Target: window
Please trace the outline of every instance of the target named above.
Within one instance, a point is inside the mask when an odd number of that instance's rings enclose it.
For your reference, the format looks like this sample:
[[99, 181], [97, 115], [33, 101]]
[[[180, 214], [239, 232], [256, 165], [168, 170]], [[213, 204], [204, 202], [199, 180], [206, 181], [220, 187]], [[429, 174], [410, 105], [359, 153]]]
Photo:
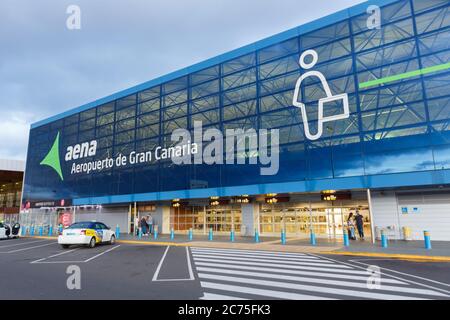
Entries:
[[171, 134], [174, 130], [179, 129], [187, 129], [187, 118], [185, 117], [181, 118], [178, 118], [174, 120], [164, 122], [163, 124], [164, 130], [164, 134]]
[[340, 38], [347, 37], [350, 33], [349, 29], [348, 22], [344, 21], [344, 22], [339, 23], [311, 32], [300, 37], [301, 45], [302, 50], [303, 50], [318, 46], [325, 43], [335, 41]]
[[195, 99], [216, 93], [219, 91], [219, 80], [213, 80], [215, 81], [210, 81], [197, 86], [191, 88], [191, 99]]
[[191, 113], [194, 113], [204, 111], [211, 109], [218, 108], [219, 106], [219, 96], [217, 95], [213, 95], [215, 96], [211, 96], [194, 100], [190, 103]]
[[238, 103], [249, 99], [253, 99], [256, 98], [256, 85], [254, 84], [245, 87], [233, 90], [227, 91], [227, 92], [223, 94], [223, 101], [224, 105], [226, 105], [234, 103]]
[[160, 115], [159, 111], [155, 111], [157, 112], [153, 112], [139, 116], [138, 117], [138, 127], [143, 126], [154, 123], [158, 123], [160, 120]]
[[214, 79], [219, 77], [219, 69], [220, 69], [218, 65], [191, 74], [191, 85], [199, 84], [200, 83]]
[[432, 31], [450, 26], [450, 5], [441, 9], [435, 10], [431, 12], [419, 15], [416, 18], [416, 23], [418, 35], [423, 33]]
[[138, 107], [138, 113], [140, 114], [147, 113], [153, 111], [159, 110], [160, 106], [160, 99], [158, 98], [156, 99], [150, 100], [139, 104]]
[[354, 36], [355, 46], [355, 51], [358, 52], [364, 50], [366, 50], [409, 38], [413, 36], [413, 23], [412, 19], [407, 19], [398, 22], [386, 25], [380, 29], [374, 29]]
[[79, 114], [74, 114], [76, 115], [73, 115], [64, 119], [64, 125], [67, 126], [73, 124], [78, 123], [79, 119]]
[[186, 76], [168, 82], [164, 84], [163, 85], [163, 93], [166, 94], [174, 92], [179, 90], [184, 89], [187, 87], [187, 78]]
[[425, 83], [425, 88], [427, 95], [428, 99], [444, 96], [449, 94], [450, 90], [450, 73], [432, 77], [426, 77], [424, 81]]
[[71, 134], [76, 134], [78, 131], [78, 124], [76, 123], [72, 125], [65, 126], [63, 131], [64, 135], [64, 136], [73, 135]]
[[116, 121], [118, 121], [129, 118], [134, 117], [135, 117], [136, 111], [136, 107], [134, 106], [124, 109], [116, 111]]
[[[425, 35], [418, 38], [420, 51], [422, 55], [428, 54], [439, 51], [444, 50], [450, 50], [450, 43], [448, 40], [450, 37], [450, 30], [444, 30], [446, 31], [433, 32], [435, 33]], [[444, 63], [450, 59], [444, 59], [439, 63]]]
[[224, 77], [222, 81], [223, 85], [223, 89], [225, 90], [245, 85], [256, 81], [256, 68], [252, 68]]
[[135, 131], [133, 130], [129, 130], [131, 131], [127, 131], [120, 133], [116, 133], [115, 138], [115, 143], [116, 145], [119, 144], [132, 142], [135, 138]]
[[[391, 5], [381, 7], [381, 25], [383, 26], [389, 23], [411, 16], [411, 10], [409, 0], [403, 0], [395, 3]], [[353, 32], [356, 33], [367, 30], [367, 20], [370, 14], [366, 13], [352, 19], [352, 24]], [[422, 1], [427, 1], [425, 0], [419, 0]]]
[[288, 40], [278, 44], [262, 49], [258, 52], [259, 62], [260, 63], [270, 60], [288, 55], [293, 53], [297, 53], [299, 51], [298, 44], [298, 38], [295, 38]]
[[247, 55], [239, 57], [235, 59], [225, 62], [222, 66], [223, 74], [225, 75], [245, 69], [251, 67], [255, 66], [256, 62], [256, 58], [255, 53], [252, 53]]
[[101, 105], [102, 106], [97, 107], [97, 114], [100, 115], [112, 112], [113, 110], [114, 112], [114, 102], [109, 102], [109, 103]]
[[134, 129], [135, 127], [135, 118], [132, 118], [117, 122], [116, 123], [116, 132], [126, 131], [127, 130]]
[[163, 114], [164, 120], [167, 120], [184, 116], [186, 116], [187, 112], [187, 104], [185, 103], [179, 105], [164, 109]]
[[450, 119], [450, 96], [445, 98], [432, 100], [428, 101], [428, 107], [431, 121]]
[[187, 90], [183, 90], [165, 96], [164, 99], [164, 105], [165, 107], [170, 106], [181, 103], [187, 101]]
[[245, 117], [250, 116], [256, 114], [256, 100], [248, 100], [248, 101], [232, 105], [227, 106], [223, 108], [223, 114], [224, 120], [229, 120], [237, 118]]
[[114, 131], [114, 126], [113, 124], [109, 124], [104, 126], [98, 127], [97, 128], [97, 137], [107, 136], [108, 135], [112, 135]]
[[439, 6], [448, 5], [448, 0], [413, 0], [414, 11], [417, 13], [427, 10], [439, 7]]
[[91, 118], [91, 119], [84, 121], [80, 122], [79, 127], [80, 131], [92, 129], [95, 127], [96, 120], [95, 118]]
[[87, 110], [80, 113], [80, 121], [86, 120], [88, 119], [95, 118], [96, 114], [96, 109], [94, 108]]
[[360, 102], [361, 110], [364, 111], [402, 104], [419, 101], [423, 99], [423, 90], [421, 82], [418, 80], [392, 85], [386, 85], [365, 91], [360, 94]]
[[159, 124], [155, 124], [153, 125], [152, 125], [140, 128], [137, 129], [137, 133], [136, 138], [139, 139], [144, 139], [157, 136], [159, 135]]
[[264, 79], [293, 71], [299, 69], [299, 65], [298, 60], [299, 59], [298, 55], [294, 55], [296, 56], [291, 56], [281, 59], [259, 66], [259, 75], [260, 79]]
[[219, 122], [219, 111], [217, 110], [210, 110], [204, 112], [191, 115], [191, 126], [193, 126], [195, 120], [196, 121], [200, 121], [205, 125], [211, 124], [214, 123]]
[[107, 124], [114, 122], [114, 113], [110, 113], [108, 114], [102, 115], [97, 118], [97, 126], [99, 126]]
[[160, 94], [160, 87], [158, 86], [148, 89], [147, 89], [138, 93], [138, 102], [141, 102], [156, 98], [159, 98]]
[[363, 129], [368, 131], [398, 127], [408, 125], [423, 123], [426, 121], [425, 108], [423, 103], [416, 103], [418, 104], [404, 105], [386, 108], [362, 113], [361, 117], [363, 125]]
[[382, 66], [382, 65], [391, 64], [417, 56], [417, 52], [415, 42], [415, 40], [410, 40], [405, 42], [401, 42], [394, 45], [385, 46], [362, 54], [358, 54], [357, 59], [357, 70], [360, 71]]
[[131, 105], [136, 104], [136, 94], [133, 94], [128, 96], [117, 100], [116, 104], [116, 108], [119, 109], [130, 106]]

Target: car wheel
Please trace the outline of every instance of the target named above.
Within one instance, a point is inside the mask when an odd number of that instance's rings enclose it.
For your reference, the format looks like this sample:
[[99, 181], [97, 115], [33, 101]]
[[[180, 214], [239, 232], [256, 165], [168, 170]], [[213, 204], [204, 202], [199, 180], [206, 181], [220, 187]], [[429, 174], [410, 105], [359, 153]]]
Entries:
[[63, 244], [60, 246], [64, 249], [70, 248], [69, 247], [69, 245], [65, 244]]
[[92, 237], [89, 243], [88, 247], [90, 248], [94, 248], [96, 244], [96, 242], [95, 237]]
[[110, 239], [109, 244], [111, 244], [111, 245], [115, 244], [115, 237], [113, 234]]

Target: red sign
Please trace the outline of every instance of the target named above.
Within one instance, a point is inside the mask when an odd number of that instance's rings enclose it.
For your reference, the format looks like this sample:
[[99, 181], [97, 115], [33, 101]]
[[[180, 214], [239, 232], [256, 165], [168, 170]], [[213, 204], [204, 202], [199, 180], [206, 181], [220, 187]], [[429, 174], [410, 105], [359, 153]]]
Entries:
[[59, 219], [60, 220], [59, 223], [60, 223], [65, 227], [67, 227], [71, 225], [72, 223], [72, 213], [68, 212], [65, 212], [60, 214]]

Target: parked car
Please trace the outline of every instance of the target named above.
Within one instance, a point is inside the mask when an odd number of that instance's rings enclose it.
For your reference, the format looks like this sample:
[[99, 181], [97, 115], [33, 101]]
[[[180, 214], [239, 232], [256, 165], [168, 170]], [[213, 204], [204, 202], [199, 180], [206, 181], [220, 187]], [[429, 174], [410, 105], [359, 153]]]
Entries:
[[91, 248], [93, 248], [98, 244], [104, 243], [113, 244], [115, 243], [116, 236], [114, 231], [103, 223], [99, 222], [91, 221], [86, 221], [84, 222], [78, 222], [74, 223], [60, 232], [58, 238], [58, 242], [63, 248], [67, 248], [71, 245], [86, 245]]
[[0, 239], [17, 238], [19, 237], [20, 225], [19, 223], [14, 223], [11, 227], [11, 225], [0, 222]]

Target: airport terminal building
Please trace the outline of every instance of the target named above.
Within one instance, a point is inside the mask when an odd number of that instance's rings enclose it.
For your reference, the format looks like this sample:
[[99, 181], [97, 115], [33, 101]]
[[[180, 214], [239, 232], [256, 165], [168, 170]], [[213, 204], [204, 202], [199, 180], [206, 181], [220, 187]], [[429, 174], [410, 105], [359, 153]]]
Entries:
[[[238, 234], [252, 236], [256, 230], [263, 236], [277, 236], [284, 229], [289, 237], [308, 237], [312, 230], [318, 237], [340, 240], [349, 214], [358, 211], [364, 216], [366, 237], [370, 239], [384, 229], [392, 239], [422, 239], [423, 230], [431, 231], [432, 240], [450, 240], [450, 2], [446, 0], [375, 0], [361, 4], [76, 108], [31, 125], [22, 199], [21, 222], [25, 225], [46, 225], [96, 219], [128, 233], [136, 232], [136, 218], [151, 214], [160, 233], [185, 233], [192, 228], [194, 234], [206, 234], [209, 229], [226, 234], [233, 230]], [[227, 140], [233, 130], [236, 140]], [[404, 227], [410, 228], [411, 235], [404, 234]]]

